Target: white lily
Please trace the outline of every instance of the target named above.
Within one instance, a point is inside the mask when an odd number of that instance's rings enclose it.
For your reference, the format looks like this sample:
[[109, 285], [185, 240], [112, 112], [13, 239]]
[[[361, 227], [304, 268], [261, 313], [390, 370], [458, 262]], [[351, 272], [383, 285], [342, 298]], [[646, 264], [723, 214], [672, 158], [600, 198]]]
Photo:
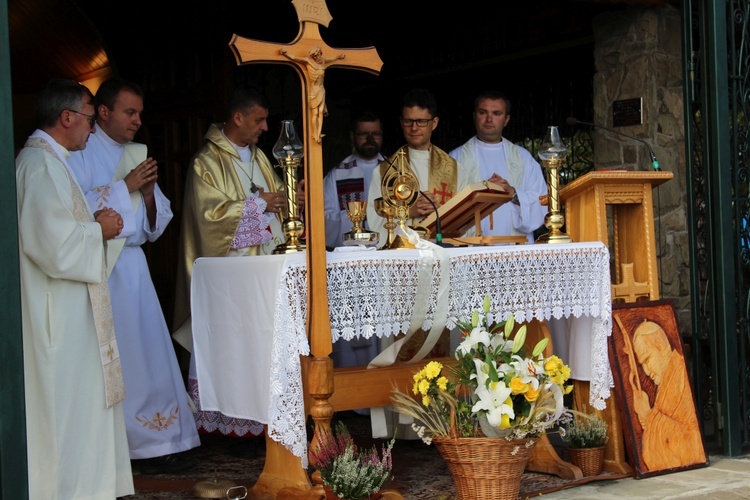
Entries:
[[470, 353], [471, 351], [476, 349], [479, 344], [486, 345], [490, 345], [490, 338], [489, 334], [484, 327], [474, 327], [471, 331], [459, 345], [456, 350], [456, 356], [459, 357]]
[[[476, 358], [472, 360], [475, 366], [475, 373], [471, 374], [471, 379], [477, 379], [477, 387], [485, 387], [489, 378], [489, 367], [483, 360]], [[497, 367], [493, 360], [492, 364], [496, 371]]]
[[487, 422], [494, 427], [499, 427], [501, 423], [503, 415], [507, 415], [511, 420], [516, 417], [512, 405], [505, 404], [511, 394], [511, 389], [507, 387], [503, 381], [490, 383], [488, 387], [481, 385], [477, 388], [475, 394], [478, 400], [472, 408], [472, 412], [487, 411]]

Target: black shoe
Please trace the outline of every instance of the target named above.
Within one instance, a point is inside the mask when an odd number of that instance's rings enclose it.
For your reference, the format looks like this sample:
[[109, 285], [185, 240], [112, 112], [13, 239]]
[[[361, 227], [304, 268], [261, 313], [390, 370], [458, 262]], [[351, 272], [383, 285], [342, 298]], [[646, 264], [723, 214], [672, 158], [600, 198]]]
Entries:
[[141, 474], [146, 475], [169, 474], [185, 471], [192, 468], [196, 465], [195, 459], [183, 453], [176, 453], [148, 459], [138, 460], [138, 464]]

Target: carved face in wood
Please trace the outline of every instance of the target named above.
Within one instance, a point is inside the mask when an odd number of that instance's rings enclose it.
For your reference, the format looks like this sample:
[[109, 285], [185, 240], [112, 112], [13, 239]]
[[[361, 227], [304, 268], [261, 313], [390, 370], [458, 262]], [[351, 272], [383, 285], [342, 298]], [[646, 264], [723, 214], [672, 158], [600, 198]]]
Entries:
[[633, 344], [639, 363], [646, 374], [653, 380], [656, 385], [660, 385], [663, 372], [669, 358], [671, 347], [665, 333], [659, 325], [650, 321], [645, 321], [639, 325], [634, 334], [633, 339]]

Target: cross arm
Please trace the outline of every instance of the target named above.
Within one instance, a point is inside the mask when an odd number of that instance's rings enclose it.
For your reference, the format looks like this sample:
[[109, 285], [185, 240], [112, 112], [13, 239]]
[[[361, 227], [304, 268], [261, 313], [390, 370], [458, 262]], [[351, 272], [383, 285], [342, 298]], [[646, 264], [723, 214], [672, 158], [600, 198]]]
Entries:
[[[229, 44], [238, 65], [253, 63], [281, 63], [290, 64], [298, 68], [287, 56], [299, 57], [307, 57], [310, 51], [315, 47], [319, 47], [327, 61], [327, 66], [366, 71], [372, 74], [379, 74], [383, 63], [374, 47], [347, 49], [338, 49], [328, 46], [317, 34], [317, 24], [312, 27], [301, 30], [297, 38], [290, 44], [268, 42], [246, 38], [234, 34]], [[282, 49], [288, 51], [286, 56], [281, 53]]]

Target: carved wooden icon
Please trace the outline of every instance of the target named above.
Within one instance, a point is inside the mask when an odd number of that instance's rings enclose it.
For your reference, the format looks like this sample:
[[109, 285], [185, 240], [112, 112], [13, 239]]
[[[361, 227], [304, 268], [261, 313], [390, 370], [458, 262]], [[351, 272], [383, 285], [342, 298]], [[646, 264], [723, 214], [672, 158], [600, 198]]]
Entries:
[[629, 460], [637, 479], [671, 472], [707, 466], [708, 462], [704, 447], [672, 302], [667, 300], [612, 305], [613, 329], [610, 339], [609, 355], [617, 392], [622, 402], [620, 408]]

